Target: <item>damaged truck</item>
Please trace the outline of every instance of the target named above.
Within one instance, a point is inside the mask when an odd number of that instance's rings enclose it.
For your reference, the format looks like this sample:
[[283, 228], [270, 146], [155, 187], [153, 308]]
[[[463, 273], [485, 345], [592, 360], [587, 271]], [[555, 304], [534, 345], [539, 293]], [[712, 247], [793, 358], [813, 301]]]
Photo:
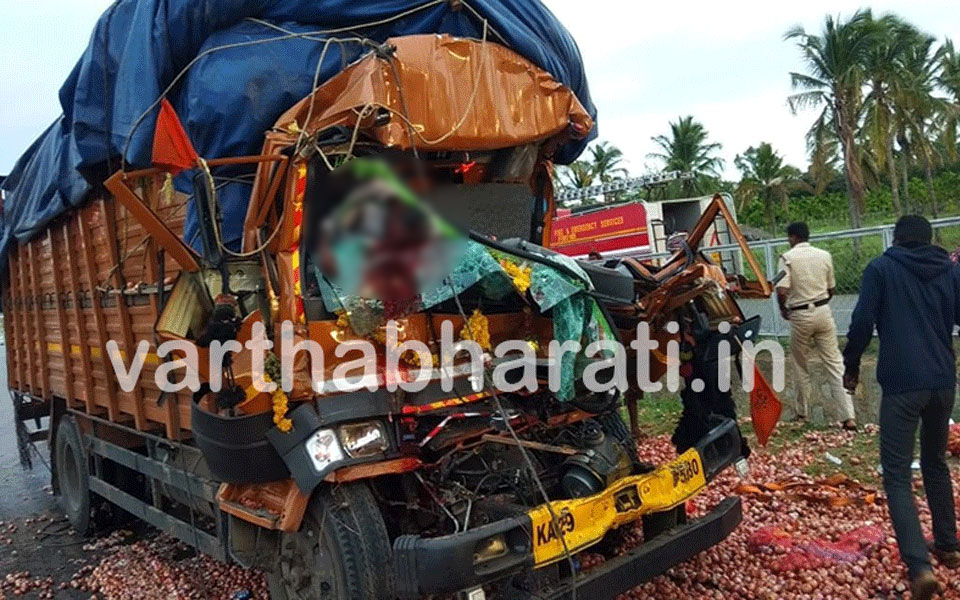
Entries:
[[[448, 0], [351, 3], [334, 0], [257, 1], [119, 0], [99, 21], [87, 51], [60, 92], [64, 113], [26, 153], [3, 184], [3, 299], [8, 377], [24, 464], [37, 440], [49, 445], [55, 492], [76, 531], [88, 533], [109, 505], [120, 508], [209, 555], [265, 572], [274, 599], [517, 598], [612, 598], [724, 539], [741, 520], [740, 500], [728, 497], [699, 519], [687, 519], [686, 502], [750, 453], [739, 431], [734, 403], [717, 378], [722, 342], [735, 349], [758, 333], [759, 322], [744, 315], [734, 298], [767, 296], [772, 291], [720, 198], [711, 203], [678, 252], [656, 264], [628, 259], [580, 262], [547, 249], [554, 217], [552, 166], [573, 161], [595, 135], [596, 120], [578, 51], [568, 32], [540, 2]], [[683, 414], [674, 434], [678, 457], [662, 466], [639, 461], [636, 416], [644, 398], [636, 370], [646, 363], [655, 382], [672, 366], [664, 352], [631, 346], [643, 325], [662, 346], [680, 344]], [[727, 273], [699, 249], [705, 234], [723, 219], [757, 278]], [[627, 351], [625, 384], [589, 390], [587, 372], [607, 382], [613, 360], [581, 350], [551, 356], [551, 344], [617, 342]], [[581, 573], [578, 552], [616, 547], [617, 536], [642, 522], [643, 543]], [[479, 374], [464, 354], [440, 356], [444, 329], [481, 347]], [[428, 352], [403, 353], [396, 369], [386, 363], [393, 343], [423, 343]], [[299, 351], [285, 364], [278, 350], [311, 341], [323, 354]], [[376, 354], [365, 362], [352, 355], [352, 342], [370, 342]], [[259, 338], [273, 346], [259, 366], [249, 343]], [[510, 361], [515, 366], [497, 386], [490, 372]], [[423, 383], [416, 392], [396, 388], [397, 380]], [[492, 350], [513, 339], [511, 353]]]

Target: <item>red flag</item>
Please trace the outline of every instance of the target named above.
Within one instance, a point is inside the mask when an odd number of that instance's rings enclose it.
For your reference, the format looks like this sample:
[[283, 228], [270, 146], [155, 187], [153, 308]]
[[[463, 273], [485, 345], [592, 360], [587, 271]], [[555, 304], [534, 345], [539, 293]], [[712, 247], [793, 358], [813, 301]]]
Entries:
[[153, 145], [152, 162], [156, 166], [168, 169], [175, 175], [184, 170], [192, 168], [196, 163], [198, 156], [174, 109], [165, 97], [161, 103], [156, 125]]
[[750, 393], [751, 415], [753, 426], [759, 443], [762, 447], [766, 445], [781, 415], [782, 405], [775, 392], [767, 381], [758, 367], [754, 363], [754, 386]]

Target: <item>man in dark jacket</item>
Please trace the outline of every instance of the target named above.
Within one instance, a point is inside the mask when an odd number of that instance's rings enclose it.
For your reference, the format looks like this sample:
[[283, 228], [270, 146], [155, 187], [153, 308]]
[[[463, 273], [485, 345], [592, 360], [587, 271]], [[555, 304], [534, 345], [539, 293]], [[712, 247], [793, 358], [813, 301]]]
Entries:
[[953, 491], [945, 457], [949, 423], [955, 398], [956, 364], [952, 341], [954, 326], [960, 323], [960, 267], [954, 264], [945, 250], [931, 244], [932, 231], [928, 220], [918, 216], [904, 216], [894, 228], [894, 245], [868, 265], [863, 274], [859, 299], [852, 317], [844, 359], [844, 386], [852, 391], [859, 381], [860, 358], [877, 328], [880, 344], [876, 375], [883, 391], [880, 409], [880, 456], [889, 509], [901, 555], [910, 572], [912, 598], [928, 599], [938, 590], [911, 490], [911, 470], [917, 429], [920, 424], [921, 472], [934, 527], [934, 551], [941, 563], [951, 568], [960, 567]]

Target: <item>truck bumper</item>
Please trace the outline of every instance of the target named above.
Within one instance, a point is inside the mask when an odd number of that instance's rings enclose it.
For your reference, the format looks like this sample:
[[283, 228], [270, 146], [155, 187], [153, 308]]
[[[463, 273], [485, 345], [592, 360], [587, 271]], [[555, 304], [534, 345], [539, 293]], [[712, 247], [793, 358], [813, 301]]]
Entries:
[[[577, 580], [576, 598], [588, 598], [592, 600], [612, 600], [621, 594], [656, 577], [672, 567], [721, 542], [738, 526], [742, 519], [742, 507], [739, 497], [728, 497], [718, 504], [712, 512], [703, 517], [678, 526], [626, 553], [606, 561], [603, 565]], [[565, 600], [574, 598], [571, 588], [566, 587], [544, 596], [548, 600]]]
[[[425, 595], [456, 592], [497, 580], [525, 569], [542, 567], [566, 558], [565, 546], [573, 554], [597, 543], [609, 530], [637, 520], [643, 515], [672, 509], [699, 493], [712, 478], [740, 457], [740, 434], [735, 422], [728, 419], [709, 432], [696, 446], [669, 463], [650, 473], [623, 478], [596, 495], [580, 499], [555, 501], [532, 509], [527, 513], [503, 519], [461, 533], [432, 538], [409, 535], [398, 537], [394, 543], [398, 590], [402, 598], [419, 598]], [[578, 597], [595, 598], [615, 597], [619, 593], [653, 577], [674, 565], [719, 542], [735, 528], [742, 516], [739, 499], [726, 500], [707, 516], [674, 529], [624, 555], [613, 559], [578, 583]], [[596, 586], [596, 595], [580, 593], [580, 585]]]

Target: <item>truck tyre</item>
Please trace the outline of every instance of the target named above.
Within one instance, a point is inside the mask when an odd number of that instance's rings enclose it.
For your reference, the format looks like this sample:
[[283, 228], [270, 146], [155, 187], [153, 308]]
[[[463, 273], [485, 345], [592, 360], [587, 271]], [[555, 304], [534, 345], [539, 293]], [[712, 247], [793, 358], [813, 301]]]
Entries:
[[392, 551], [382, 515], [367, 484], [358, 482], [320, 490], [314, 495], [307, 509], [299, 532], [282, 534], [280, 551], [272, 572], [268, 573], [268, 581], [272, 600], [394, 600], [394, 580]]
[[73, 416], [65, 415], [58, 423], [54, 447], [54, 465], [60, 496], [60, 504], [73, 528], [81, 535], [88, 535], [91, 530], [91, 495], [89, 481], [89, 458], [83, 446], [80, 431]]

